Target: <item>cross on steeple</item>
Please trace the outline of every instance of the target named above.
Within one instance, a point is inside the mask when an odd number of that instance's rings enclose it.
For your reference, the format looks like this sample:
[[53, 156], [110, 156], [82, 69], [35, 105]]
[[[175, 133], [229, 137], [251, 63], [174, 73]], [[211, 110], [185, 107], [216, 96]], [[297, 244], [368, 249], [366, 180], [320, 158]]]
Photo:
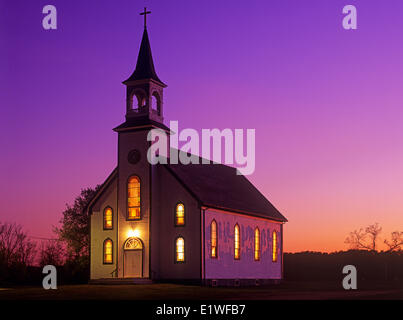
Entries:
[[145, 6], [144, 8], [144, 12], [140, 13], [140, 15], [144, 15], [144, 28], [146, 28], [146, 18], [147, 14], [151, 14], [151, 11], [147, 11]]

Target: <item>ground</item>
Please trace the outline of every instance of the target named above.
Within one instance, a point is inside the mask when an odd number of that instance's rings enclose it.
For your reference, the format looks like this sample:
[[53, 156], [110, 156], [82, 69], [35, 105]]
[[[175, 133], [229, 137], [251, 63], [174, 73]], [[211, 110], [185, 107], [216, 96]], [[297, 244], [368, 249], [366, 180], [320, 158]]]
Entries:
[[281, 284], [263, 287], [235, 288], [216, 288], [185, 285], [169, 284], [125, 285], [67, 285], [59, 286], [57, 290], [45, 290], [41, 287], [30, 287], [0, 288], [0, 300], [73, 300], [96, 300], [109, 299], [132, 300], [244, 300], [303, 299], [395, 299], [403, 300], [403, 283], [374, 283], [369, 287], [347, 291], [342, 288], [341, 283], [329, 282], [285, 282]]

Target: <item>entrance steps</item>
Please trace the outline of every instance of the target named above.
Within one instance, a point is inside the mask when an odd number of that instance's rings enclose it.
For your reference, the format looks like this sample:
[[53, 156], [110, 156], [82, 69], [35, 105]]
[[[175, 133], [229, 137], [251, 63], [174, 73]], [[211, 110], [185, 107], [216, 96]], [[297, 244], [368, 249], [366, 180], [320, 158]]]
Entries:
[[154, 282], [150, 279], [146, 278], [105, 278], [103, 279], [93, 279], [89, 281], [89, 284], [100, 284], [107, 285], [134, 284], [151, 284]]

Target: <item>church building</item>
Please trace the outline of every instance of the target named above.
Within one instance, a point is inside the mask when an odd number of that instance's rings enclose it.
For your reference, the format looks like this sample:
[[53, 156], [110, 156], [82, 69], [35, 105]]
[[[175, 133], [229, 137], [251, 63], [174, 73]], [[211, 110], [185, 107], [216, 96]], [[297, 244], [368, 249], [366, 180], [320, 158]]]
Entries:
[[222, 164], [150, 164], [147, 158], [147, 151], [150, 146], [147, 135], [150, 130], [158, 128], [170, 134], [170, 129], [163, 123], [164, 107], [163, 91], [167, 86], [158, 77], [154, 67], [147, 29], [145, 25], [135, 70], [129, 78], [122, 83], [126, 86], [126, 108], [125, 121], [114, 129], [118, 138], [117, 165], [85, 209], [90, 216], [90, 278], [92, 282], [115, 281], [138, 283], [156, 281], [192, 282], [208, 285], [256, 285], [277, 282], [283, 278], [283, 225], [287, 220], [244, 175], [236, 175], [236, 169]]

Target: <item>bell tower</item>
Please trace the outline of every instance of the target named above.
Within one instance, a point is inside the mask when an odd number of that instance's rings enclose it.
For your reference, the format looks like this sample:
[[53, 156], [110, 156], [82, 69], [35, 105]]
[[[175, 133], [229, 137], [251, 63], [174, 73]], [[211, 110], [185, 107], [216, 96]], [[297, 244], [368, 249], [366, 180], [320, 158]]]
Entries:
[[[118, 219], [116, 232], [118, 240], [116, 245], [117, 257], [117, 273], [120, 278], [152, 278], [153, 272], [151, 258], [151, 217], [152, 213], [151, 198], [154, 169], [147, 158], [147, 152], [151, 144], [147, 138], [150, 130], [157, 128], [170, 131], [163, 123], [163, 90], [166, 86], [159, 78], [156, 73], [153, 61], [146, 23], [146, 16], [149, 12], [145, 8], [144, 13], [144, 30], [135, 69], [129, 78], [122, 83], [126, 86], [126, 107], [125, 122], [113, 129], [118, 133], [117, 204]], [[136, 244], [135, 248], [128, 246], [128, 244]]]
[[135, 124], [143, 122], [151, 122], [163, 123], [163, 90], [166, 86], [158, 77], [155, 70], [151, 50], [146, 23], [146, 16], [150, 13], [145, 10], [142, 14], [144, 17], [144, 30], [143, 34], [136, 66], [135, 70], [129, 78], [122, 83], [126, 86], [126, 122]]

